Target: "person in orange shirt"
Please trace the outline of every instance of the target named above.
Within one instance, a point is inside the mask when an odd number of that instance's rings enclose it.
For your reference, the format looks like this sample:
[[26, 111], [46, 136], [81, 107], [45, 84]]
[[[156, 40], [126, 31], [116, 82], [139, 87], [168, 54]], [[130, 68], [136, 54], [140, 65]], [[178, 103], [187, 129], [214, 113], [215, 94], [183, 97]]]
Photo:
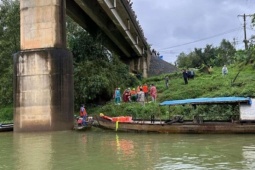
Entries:
[[130, 97], [132, 102], [135, 102], [137, 99], [137, 93], [134, 87], [130, 92], [131, 97]]
[[142, 89], [144, 93], [146, 102], [148, 103], [148, 92], [149, 92], [147, 84], [145, 83], [142, 87]]

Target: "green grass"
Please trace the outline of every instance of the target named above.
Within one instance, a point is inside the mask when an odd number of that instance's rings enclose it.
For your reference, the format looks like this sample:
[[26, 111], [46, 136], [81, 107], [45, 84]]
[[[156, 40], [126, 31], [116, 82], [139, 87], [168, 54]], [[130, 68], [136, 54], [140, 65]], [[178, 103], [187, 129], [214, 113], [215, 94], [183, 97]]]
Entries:
[[[210, 116], [207, 117], [216, 119], [220, 117], [219, 114], [228, 116], [235, 113], [237, 109], [230, 110], [234, 108], [228, 106], [224, 107], [220, 107], [214, 106], [209, 108], [200, 107], [195, 111], [189, 106], [179, 106], [171, 108], [165, 107], [159, 107], [159, 103], [168, 100], [174, 100], [190, 98], [207, 97], [223, 97], [232, 96], [255, 97], [255, 67], [252, 65], [248, 65], [244, 67], [241, 64], [228, 66], [229, 73], [227, 76], [223, 77], [221, 73], [221, 68], [213, 68], [213, 72], [210, 74], [196, 70], [195, 73], [195, 78], [189, 81], [187, 85], [184, 84], [181, 71], [169, 74], [165, 74], [143, 79], [143, 83], [152, 84], [156, 85], [158, 93], [157, 103], [146, 103], [145, 107], [143, 107], [137, 103], [123, 103], [120, 105], [115, 105], [113, 101], [109, 101], [107, 105], [90, 108], [86, 108], [89, 115], [98, 115], [102, 113], [109, 116], [130, 115], [136, 118], [149, 119], [151, 114], [155, 114], [157, 119], [158, 118], [166, 119], [174, 115], [182, 115], [188, 119], [197, 114], [205, 113]], [[0, 107], [0, 123], [13, 121], [13, 106], [6, 106], [4, 107]], [[166, 88], [164, 78], [167, 75], [169, 76], [169, 89]], [[237, 74], [240, 69], [242, 69], [234, 83], [233, 81]], [[79, 111], [75, 111], [76, 115]]]
[[0, 123], [12, 123], [13, 121], [13, 106], [12, 105], [8, 106], [0, 107]]
[[[206, 107], [202, 106], [195, 110], [189, 106], [179, 106], [171, 108], [159, 106], [158, 104], [166, 100], [174, 100], [191, 98], [208, 97], [226, 97], [230, 96], [255, 97], [255, 69], [253, 65], [248, 65], [244, 67], [240, 64], [241, 65], [234, 65], [228, 66], [229, 73], [224, 78], [221, 72], [221, 68], [213, 68], [213, 72], [210, 74], [196, 70], [194, 79], [189, 80], [189, 83], [185, 86], [181, 71], [174, 73], [161, 75], [156, 76], [145, 79], [143, 79], [143, 83], [152, 84], [156, 85], [158, 93], [157, 104], [153, 104], [154, 110], [158, 110], [156, 118], [166, 118], [170, 117], [174, 115], [182, 115], [186, 118], [189, 119], [198, 114], [204, 114], [208, 115], [206, 119], [219, 119], [228, 118], [232, 114], [236, 114], [237, 110], [238, 109], [234, 109], [228, 105], [224, 107], [220, 106]], [[99, 108], [95, 109], [88, 113], [94, 114], [98, 114], [102, 112], [107, 115], [111, 116], [124, 115], [128, 115], [128, 110], [132, 110], [137, 117], [150, 118], [151, 113], [143, 110], [148, 110], [147, 107], [151, 108], [152, 106], [148, 103], [144, 108], [141, 106], [133, 103], [129, 104], [123, 104], [120, 106], [114, 106], [113, 101], [108, 104], [110, 106], [103, 106], [106, 107], [111, 107], [111, 109], [106, 110]], [[164, 78], [167, 75], [169, 76], [169, 88], [166, 88]], [[233, 81], [240, 69], [242, 69], [234, 83]]]

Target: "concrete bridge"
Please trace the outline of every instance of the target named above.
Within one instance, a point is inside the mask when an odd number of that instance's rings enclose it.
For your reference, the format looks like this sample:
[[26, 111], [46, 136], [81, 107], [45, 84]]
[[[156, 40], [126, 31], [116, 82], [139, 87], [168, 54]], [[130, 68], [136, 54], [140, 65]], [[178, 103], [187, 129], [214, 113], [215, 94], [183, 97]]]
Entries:
[[120, 55], [122, 60], [131, 66], [129, 70], [142, 72], [146, 78], [150, 60], [150, 54], [146, 40], [141, 29], [135, 18], [135, 16], [127, 0], [30, 0], [20, 0], [21, 28], [21, 51], [14, 56], [14, 131], [18, 132], [25, 131], [41, 131], [68, 130], [73, 127], [73, 110], [74, 106], [73, 101], [73, 75], [72, 56], [71, 52], [67, 50], [66, 45], [65, 17], [66, 13], [91, 34], [95, 35], [98, 31], [102, 31], [106, 38], [106, 47]]
[[80, 0], [70, 0], [66, 2], [67, 14], [80, 25], [93, 35], [99, 32], [99, 30], [103, 31], [106, 36], [107, 40], [105, 46], [112, 50], [119, 55], [124, 62], [130, 66], [130, 71], [142, 72], [144, 77], [147, 77], [147, 73], [150, 60], [150, 54], [146, 40], [142, 31], [138, 23], [137, 22], [136, 17], [132, 9], [128, 0], [86, 0], [88, 1]]

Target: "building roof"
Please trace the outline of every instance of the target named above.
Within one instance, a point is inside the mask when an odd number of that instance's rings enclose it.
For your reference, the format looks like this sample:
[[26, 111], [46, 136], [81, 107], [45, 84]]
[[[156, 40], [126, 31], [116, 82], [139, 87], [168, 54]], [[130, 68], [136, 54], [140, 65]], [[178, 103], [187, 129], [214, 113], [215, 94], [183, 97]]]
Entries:
[[177, 100], [173, 100], [165, 101], [161, 103], [160, 102], [160, 106], [172, 105], [176, 105], [193, 104], [220, 104], [237, 103], [242, 103], [251, 104], [251, 99], [248, 97], [217, 97], [213, 98], [199, 98], [191, 99]]

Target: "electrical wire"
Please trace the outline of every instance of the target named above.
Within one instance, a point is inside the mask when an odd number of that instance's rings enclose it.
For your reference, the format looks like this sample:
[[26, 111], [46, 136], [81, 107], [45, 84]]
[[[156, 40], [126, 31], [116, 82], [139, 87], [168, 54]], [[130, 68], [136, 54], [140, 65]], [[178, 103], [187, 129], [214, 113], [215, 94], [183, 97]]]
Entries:
[[172, 48], [173, 48], [182, 46], [198, 42], [213, 38], [223, 35], [228, 34], [232, 32], [238, 31], [239, 30], [243, 28], [240, 27], [226, 31], [222, 33], [217, 34], [209, 37], [204, 38], [190, 42], [177, 45], [168, 47], [161, 49], [158, 50], [162, 52], [164, 51]]

